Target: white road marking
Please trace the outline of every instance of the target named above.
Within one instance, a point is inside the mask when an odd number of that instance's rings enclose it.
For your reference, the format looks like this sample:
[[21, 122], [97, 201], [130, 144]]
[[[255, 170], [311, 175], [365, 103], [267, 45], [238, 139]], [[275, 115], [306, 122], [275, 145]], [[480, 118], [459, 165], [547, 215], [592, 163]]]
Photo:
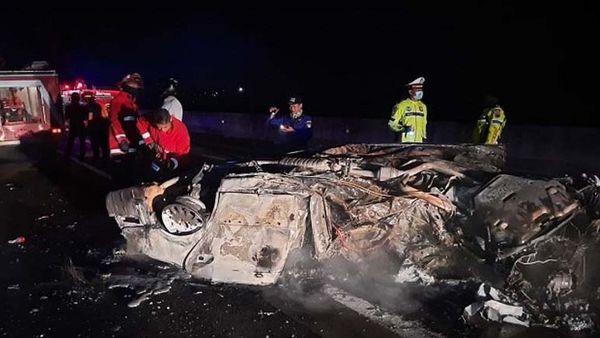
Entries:
[[112, 180], [112, 176], [107, 173], [106, 172], [95, 167], [85, 162], [80, 161], [76, 158], [71, 158], [73, 161], [92, 171], [97, 174], [109, 180]]
[[15, 140], [11, 141], [0, 141], [0, 146], [13, 145], [20, 145], [20, 140]]
[[[85, 162], [83, 162], [79, 160], [75, 157], [71, 157], [70, 160], [88, 169], [102, 177], [103, 177], [109, 180], [112, 180], [112, 176], [106, 172], [91, 165]], [[61, 150], [57, 150], [57, 153], [64, 156], [64, 152]]]
[[422, 324], [416, 321], [408, 320], [399, 315], [392, 314], [381, 309], [367, 301], [361, 298], [351, 295], [345, 291], [328, 284], [323, 287], [323, 292], [329, 296], [334, 300], [374, 322], [386, 328], [401, 337], [422, 338], [427, 338], [432, 337], [439, 338], [443, 338], [444, 336], [424, 328]]

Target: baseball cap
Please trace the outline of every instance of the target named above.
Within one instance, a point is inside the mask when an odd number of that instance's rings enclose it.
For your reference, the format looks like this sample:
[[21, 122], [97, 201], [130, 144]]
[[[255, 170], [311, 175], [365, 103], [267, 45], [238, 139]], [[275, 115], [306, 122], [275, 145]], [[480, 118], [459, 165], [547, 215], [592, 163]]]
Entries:
[[298, 97], [290, 97], [288, 101], [289, 106], [290, 105], [293, 104], [300, 104], [302, 103], [302, 99]]

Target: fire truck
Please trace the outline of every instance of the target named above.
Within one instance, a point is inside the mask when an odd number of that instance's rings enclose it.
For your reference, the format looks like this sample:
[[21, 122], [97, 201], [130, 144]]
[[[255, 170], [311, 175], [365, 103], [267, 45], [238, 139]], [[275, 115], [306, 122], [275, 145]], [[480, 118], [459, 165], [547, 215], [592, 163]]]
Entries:
[[23, 137], [43, 133], [51, 133], [60, 134], [65, 123], [59, 102], [60, 94], [58, 75], [55, 70], [19, 70], [17, 71], [0, 71], [0, 145], [13, 144], [18, 144]]
[[97, 103], [99, 103], [102, 108], [102, 117], [107, 118], [109, 117], [110, 102], [119, 91], [119, 89], [115, 87], [95, 87], [89, 88], [84, 80], [79, 79], [69, 83], [65, 83], [61, 84], [61, 95], [64, 106], [70, 103], [72, 93], [78, 93], [81, 97], [85, 93], [91, 93], [95, 98]]

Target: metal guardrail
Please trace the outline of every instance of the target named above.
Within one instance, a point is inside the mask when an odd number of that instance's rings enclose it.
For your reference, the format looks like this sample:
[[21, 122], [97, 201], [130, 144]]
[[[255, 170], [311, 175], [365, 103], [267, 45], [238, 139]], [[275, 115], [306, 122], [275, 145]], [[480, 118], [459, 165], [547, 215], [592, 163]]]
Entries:
[[14, 70], [10, 71], [2, 70], [4, 71], [0, 71], [0, 75], [27, 75], [31, 74], [40, 75], [57, 75], [57, 72], [54, 70]]

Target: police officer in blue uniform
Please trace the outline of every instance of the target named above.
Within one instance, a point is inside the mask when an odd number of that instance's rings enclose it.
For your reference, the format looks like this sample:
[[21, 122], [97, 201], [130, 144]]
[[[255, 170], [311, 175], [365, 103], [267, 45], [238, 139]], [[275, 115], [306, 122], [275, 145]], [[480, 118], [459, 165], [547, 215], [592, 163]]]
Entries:
[[298, 97], [291, 97], [288, 102], [290, 113], [286, 115], [279, 114], [279, 108], [273, 107], [269, 108], [270, 115], [268, 122], [270, 127], [279, 130], [275, 142], [275, 143], [281, 146], [281, 151], [287, 152], [306, 148], [308, 142], [312, 136], [312, 117], [303, 114], [303, 105], [302, 100]]

